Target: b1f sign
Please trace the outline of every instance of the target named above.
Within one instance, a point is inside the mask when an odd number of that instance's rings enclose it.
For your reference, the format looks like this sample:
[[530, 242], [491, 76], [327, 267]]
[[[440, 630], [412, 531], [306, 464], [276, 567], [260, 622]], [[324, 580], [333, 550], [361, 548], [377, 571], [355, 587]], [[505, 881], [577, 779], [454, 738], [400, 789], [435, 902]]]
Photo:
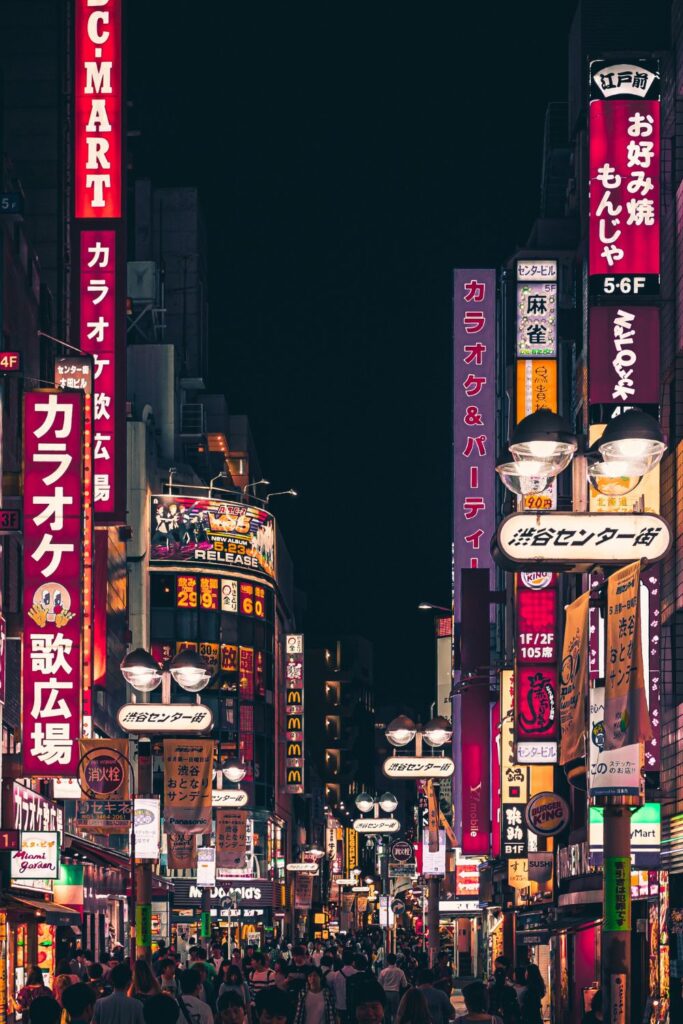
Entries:
[[122, 0], [75, 0], [74, 81], [74, 189], [76, 218], [113, 219], [122, 216], [122, 77], [121, 14]]

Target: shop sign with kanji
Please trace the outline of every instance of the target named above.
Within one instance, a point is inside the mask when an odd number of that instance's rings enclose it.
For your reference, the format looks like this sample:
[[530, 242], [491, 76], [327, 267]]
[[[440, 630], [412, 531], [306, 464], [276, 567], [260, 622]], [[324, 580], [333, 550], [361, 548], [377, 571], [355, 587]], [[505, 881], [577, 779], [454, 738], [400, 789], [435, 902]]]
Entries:
[[598, 566], [617, 566], [641, 559], [648, 563], [659, 561], [671, 546], [671, 531], [663, 517], [647, 513], [582, 513], [544, 512], [539, 513], [515, 513], [502, 520], [498, 528], [492, 550], [496, 563], [507, 571], [522, 571], [542, 566], [544, 570], [584, 572]]

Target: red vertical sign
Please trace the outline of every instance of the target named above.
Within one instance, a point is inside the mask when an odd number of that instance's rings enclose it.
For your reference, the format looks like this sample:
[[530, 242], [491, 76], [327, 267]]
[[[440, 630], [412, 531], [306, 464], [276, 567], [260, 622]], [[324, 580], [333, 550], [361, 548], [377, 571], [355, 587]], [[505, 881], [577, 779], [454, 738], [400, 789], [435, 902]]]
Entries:
[[83, 394], [40, 391], [24, 395], [24, 476], [23, 625], [24, 631], [22, 688], [23, 762], [25, 776], [75, 776], [78, 762], [78, 741], [81, 729], [81, 640], [83, 620], [81, 600], [83, 525], [82, 470]]
[[121, 0], [75, 0], [74, 133], [74, 189], [76, 218], [118, 219], [122, 214], [122, 83]]

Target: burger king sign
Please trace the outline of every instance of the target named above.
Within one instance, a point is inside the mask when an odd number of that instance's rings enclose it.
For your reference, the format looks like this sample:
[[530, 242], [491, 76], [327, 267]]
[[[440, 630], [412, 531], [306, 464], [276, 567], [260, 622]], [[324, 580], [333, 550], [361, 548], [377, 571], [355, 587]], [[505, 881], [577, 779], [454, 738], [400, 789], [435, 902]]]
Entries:
[[569, 822], [569, 809], [567, 804], [561, 796], [552, 792], [542, 792], [535, 795], [527, 804], [525, 810], [525, 818], [528, 828], [538, 836], [549, 837], [558, 835], [566, 828]]

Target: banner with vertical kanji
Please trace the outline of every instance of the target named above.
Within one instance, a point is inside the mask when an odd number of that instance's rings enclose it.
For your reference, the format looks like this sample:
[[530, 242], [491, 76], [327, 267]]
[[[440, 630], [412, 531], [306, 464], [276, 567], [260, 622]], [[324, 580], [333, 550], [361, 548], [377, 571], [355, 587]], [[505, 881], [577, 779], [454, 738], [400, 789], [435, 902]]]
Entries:
[[[495, 529], [495, 364], [496, 322], [496, 275], [494, 270], [456, 269], [454, 273], [454, 529], [453, 533], [454, 591], [457, 600], [460, 593], [460, 570], [464, 568], [489, 568], [493, 579], [494, 563], [489, 549]], [[460, 621], [460, 611], [455, 601], [455, 620]], [[491, 622], [496, 613], [491, 610]]]
[[212, 812], [212, 774], [214, 755], [214, 742], [210, 740], [178, 740], [164, 739], [163, 744], [164, 772], [164, 825], [166, 833], [206, 834], [211, 832]]
[[629, 744], [649, 741], [652, 732], [645, 694], [639, 609], [640, 562], [634, 562], [618, 570], [609, 577], [607, 587], [607, 626], [605, 660], [605, 750], [617, 749]]
[[590, 592], [586, 592], [566, 607], [561, 670], [560, 695], [561, 746], [559, 763], [563, 765], [577, 758], [585, 756], [586, 750], [585, 741], [587, 720], [585, 703], [588, 689], [588, 648], [589, 626], [588, 620]]
[[216, 864], [217, 868], [238, 869], [244, 869], [247, 865], [246, 859], [247, 853], [247, 811], [220, 808], [216, 812]]
[[83, 394], [34, 390], [24, 395], [24, 471], [23, 598], [22, 759], [24, 776], [74, 778], [78, 767], [81, 729], [82, 638], [83, 618], [81, 595], [83, 531], [83, 470], [82, 466]]

